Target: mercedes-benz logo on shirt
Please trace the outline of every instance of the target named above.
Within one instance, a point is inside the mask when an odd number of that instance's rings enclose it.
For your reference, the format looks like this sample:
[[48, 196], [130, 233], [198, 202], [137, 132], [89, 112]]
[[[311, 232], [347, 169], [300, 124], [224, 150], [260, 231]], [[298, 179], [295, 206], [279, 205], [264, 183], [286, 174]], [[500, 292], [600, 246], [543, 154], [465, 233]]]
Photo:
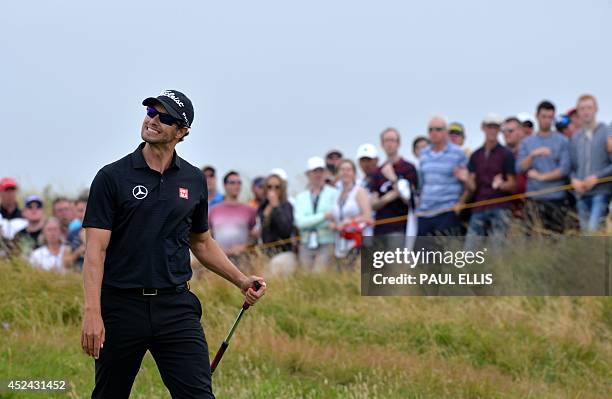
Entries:
[[138, 185], [134, 187], [132, 192], [134, 197], [139, 200], [141, 200], [145, 198], [148, 194], [148, 192], [147, 188], [141, 185]]

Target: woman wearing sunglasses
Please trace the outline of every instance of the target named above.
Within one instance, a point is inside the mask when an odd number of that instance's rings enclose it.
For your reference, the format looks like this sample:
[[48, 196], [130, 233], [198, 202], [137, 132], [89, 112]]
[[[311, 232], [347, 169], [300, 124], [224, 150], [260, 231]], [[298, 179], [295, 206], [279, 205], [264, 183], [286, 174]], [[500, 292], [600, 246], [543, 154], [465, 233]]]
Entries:
[[258, 209], [258, 223], [260, 227], [262, 243], [269, 245], [264, 245], [265, 251], [268, 255], [272, 257], [270, 267], [272, 269], [283, 268], [284, 270], [293, 269], [296, 262], [295, 255], [292, 251], [292, 234], [294, 230], [293, 207], [288, 200], [286, 182], [279, 176], [275, 174], [271, 174], [265, 180], [265, 199]]

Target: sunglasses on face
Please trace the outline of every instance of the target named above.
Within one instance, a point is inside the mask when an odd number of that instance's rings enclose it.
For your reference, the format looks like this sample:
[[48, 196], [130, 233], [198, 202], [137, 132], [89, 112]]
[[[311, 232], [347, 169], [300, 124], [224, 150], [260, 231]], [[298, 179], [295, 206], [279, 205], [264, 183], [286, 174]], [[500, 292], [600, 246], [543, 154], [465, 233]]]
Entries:
[[170, 126], [176, 123], [180, 125], [180, 121], [175, 118], [169, 114], [160, 112], [158, 111], [153, 107], [148, 106], [146, 109], [147, 116], [152, 119], [158, 116], [161, 123]]
[[42, 209], [42, 205], [41, 207], [40, 205], [36, 203], [31, 203], [33, 204], [29, 204], [25, 207], [28, 209]]
[[428, 130], [430, 132], [441, 132], [445, 130], [445, 128], [441, 127], [429, 127]]
[[508, 128], [506, 129], [505, 130], [504, 128], [503, 133], [510, 134], [514, 132], [515, 130], [516, 129]]
[[281, 186], [279, 185], [267, 185], [267, 189], [271, 190], [273, 189], [277, 190], [281, 188]]

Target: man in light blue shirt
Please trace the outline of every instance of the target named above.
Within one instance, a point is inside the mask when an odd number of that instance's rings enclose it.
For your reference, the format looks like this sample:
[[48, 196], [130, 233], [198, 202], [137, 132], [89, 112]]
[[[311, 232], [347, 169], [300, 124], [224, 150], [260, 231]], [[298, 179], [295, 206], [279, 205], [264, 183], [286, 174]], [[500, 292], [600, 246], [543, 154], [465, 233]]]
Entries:
[[516, 166], [517, 173], [527, 173], [527, 192], [550, 189], [551, 191], [528, 198], [527, 203], [527, 215], [532, 223], [540, 221], [544, 230], [560, 233], [564, 232], [566, 214], [568, 213], [567, 194], [565, 190], [554, 190], [554, 188], [565, 185], [570, 171], [570, 162], [569, 143], [566, 137], [559, 133], [551, 130], [555, 116], [555, 107], [550, 101], [542, 101], [537, 108], [536, 117], [539, 127], [538, 133], [525, 138], [520, 144]]

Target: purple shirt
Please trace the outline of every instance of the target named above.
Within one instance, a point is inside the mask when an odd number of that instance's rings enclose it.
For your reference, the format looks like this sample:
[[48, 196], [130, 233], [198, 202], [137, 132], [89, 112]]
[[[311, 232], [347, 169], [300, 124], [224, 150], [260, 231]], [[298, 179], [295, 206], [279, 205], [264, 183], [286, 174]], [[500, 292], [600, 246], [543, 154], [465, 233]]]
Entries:
[[[403, 159], [400, 159], [393, 164], [393, 168], [398, 178], [408, 180], [413, 193], [416, 189], [418, 179], [416, 169], [413, 164], [408, 162]], [[375, 216], [376, 220], [391, 218], [401, 216], [406, 216], [408, 212], [408, 206], [402, 200], [398, 198], [377, 211]], [[379, 197], [381, 197], [394, 188], [393, 185], [383, 175], [381, 171], [384, 164], [370, 177], [369, 186], [369, 191], [378, 193]], [[396, 232], [405, 232], [406, 226], [406, 220], [382, 224], [377, 224], [374, 228], [374, 235], [381, 235]]]
[[[471, 173], [475, 173], [476, 186], [476, 190], [472, 201], [477, 202], [507, 196], [508, 193], [492, 187], [493, 180], [496, 175], [501, 174], [505, 180], [509, 176], [515, 176], [514, 159], [511, 151], [498, 143], [489, 153], [486, 152], [484, 146], [475, 151], [471, 156], [468, 165], [468, 169]], [[504, 202], [473, 208], [473, 212], [510, 206], [511, 202]]]

